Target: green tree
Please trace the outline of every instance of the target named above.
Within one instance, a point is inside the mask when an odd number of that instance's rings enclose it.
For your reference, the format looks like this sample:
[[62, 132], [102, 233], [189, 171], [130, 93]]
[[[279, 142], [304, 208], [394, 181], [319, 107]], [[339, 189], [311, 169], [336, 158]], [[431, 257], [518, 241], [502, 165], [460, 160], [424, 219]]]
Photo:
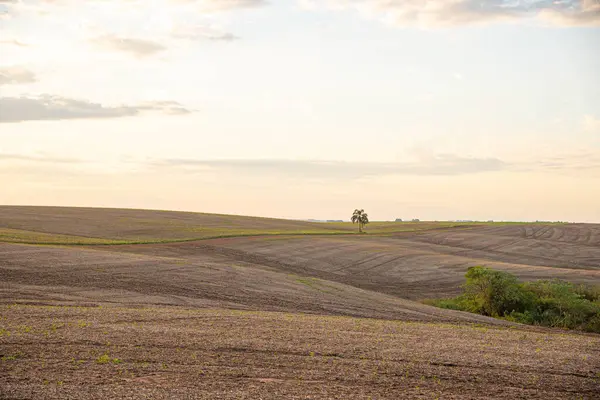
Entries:
[[352, 224], [357, 223], [358, 225], [358, 229], [359, 233], [363, 233], [363, 228], [365, 225], [369, 223], [368, 215], [369, 214], [365, 213], [364, 209], [355, 209], [351, 218]]
[[426, 303], [445, 308], [472, 312], [522, 323], [562, 328], [577, 329], [600, 333], [600, 286], [579, 285], [559, 280], [540, 280], [520, 283], [514, 275], [502, 271], [498, 271], [480, 266], [468, 268], [463, 294], [455, 298], [445, 299], [437, 299]]
[[466, 274], [467, 281], [464, 287], [465, 290], [463, 298], [469, 311], [495, 317], [502, 317], [514, 311], [519, 312], [523, 312], [532, 301], [531, 294], [519, 285], [516, 277], [508, 273], [479, 266], [469, 268]]

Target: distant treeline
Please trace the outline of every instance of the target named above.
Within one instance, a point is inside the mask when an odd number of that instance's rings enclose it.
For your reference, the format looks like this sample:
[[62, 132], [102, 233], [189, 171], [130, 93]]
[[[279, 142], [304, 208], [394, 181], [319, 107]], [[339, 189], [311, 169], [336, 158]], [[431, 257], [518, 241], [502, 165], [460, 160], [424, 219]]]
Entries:
[[465, 292], [456, 298], [431, 300], [425, 302], [443, 308], [466, 311], [526, 324], [581, 330], [600, 333], [600, 286], [577, 285], [572, 283], [560, 280], [541, 280], [529, 282], [519, 282], [513, 274], [478, 266], [470, 268], [466, 274], [466, 282], [463, 286]]

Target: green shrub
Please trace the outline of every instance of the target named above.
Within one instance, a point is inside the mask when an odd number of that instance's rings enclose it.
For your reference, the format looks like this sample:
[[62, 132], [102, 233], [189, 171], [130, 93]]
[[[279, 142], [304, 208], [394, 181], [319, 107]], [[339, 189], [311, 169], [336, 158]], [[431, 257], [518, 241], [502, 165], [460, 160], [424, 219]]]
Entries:
[[532, 282], [519, 283], [516, 277], [512, 274], [478, 266], [470, 268], [466, 274], [466, 281], [463, 294], [455, 298], [435, 300], [428, 302], [442, 308], [466, 311], [527, 324], [583, 330], [600, 333], [600, 288], [574, 284], [559, 280], [543, 280]]
[[577, 285], [575, 289], [576, 293], [582, 297], [592, 302], [597, 302], [600, 306], [600, 285], [588, 286], [590, 285]]
[[531, 295], [519, 285], [516, 277], [508, 273], [478, 266], [469, 268], [466, 274], [466, 282], [464, 286], [465, 293], [461, 297], [461, 302], [468, 311], [494, 317], [504, 316], [513, 312], [524, 312], [533, 300]]
[[555, 327], [585, 329], [591, 322], [593, 326], [593, 319], [600, 317], [600, 306], [585, 297], [592, 291], [582, 290], [581, 286], [576, 286], [571, 283], [558, 280], [553, 280], [549, 281], [544, 281], [528, 282], [521, 285], [535, 294], [537, 299], [535, 307], [532, 311], [535, 322], [541, 325]]

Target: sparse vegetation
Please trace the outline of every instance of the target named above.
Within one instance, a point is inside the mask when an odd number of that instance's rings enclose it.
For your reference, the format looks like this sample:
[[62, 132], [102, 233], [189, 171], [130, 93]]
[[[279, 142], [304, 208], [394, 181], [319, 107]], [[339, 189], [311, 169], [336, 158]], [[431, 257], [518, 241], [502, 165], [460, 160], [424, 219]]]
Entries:
[[542, 280], [520, 283], [514, 275], [504, 272], [479, 266], [470, 268], [466, 274], [466, 281], [463, 294], [455, 298], [429, 301], [428, 303], [444, 308], [466, 311], [526, 324], [572, 329], [577, 329], [600, 333], [600, 287], [596, 286], [576, 285], [572, 283], [560, 280]]
[[[275, 236], [282, 235], [350, 235], [355, 229], [352, 222], [327, 222], [323, 223], [304, 221], [211, 214], [140, 210], [128, 210], [124, 213], [119, 210], [107, 209], [91, 209], [35, 207], [35, 218], [30, 218], [31, 207], [0, 206], [0, 242], [53, 245], [118, 245], [151, 244], [182, 242], [219, 238], [265, 235]], [[369, 222], [365, 212], [359, 231], [368, 222], [371, 234], [386, 235], [402, 232], [490, 225], [507, 225], [511, 223], [472, 223], [441, 221], [403, 222]]]
[[[18, 353], [25, 345], [17, 338], [0, 340], [0, 352], [8, 357], [0, 362], [0, 392], [12, 398], [63, 399], [66, 394], [51, 387], [63, 383], [71, 398], [89, 398], [91, 390], [99, 393], [98, 398], [159, 398], [194, 398], [200, 392], [212, 398], [220, 398], [225, 390], [230, 398], [246, 398], [250, 390], [253, 398], [403, 398], [454, 398], [477, 397], [500, 388], [487, 398], [505, 399], [524, 398], [572, 398], [579, 394], [592, 398], [598, 387], [597, 335], [575, 335], [564, 332], [514, 329], [489, 325], [479, 327], [469, 324], [417, 322], [292, 313], [214, 309], [189, 309], [177, 306], [148, 308], [106, 307], [100, 308], [20, 306], [0, 309], [10, 326], [20, 326], [25, 318], [35, 330], [46, 325], [49, 312], [71, 327], [82, 319], [95, 321], [87, 330], [66, 329], [61, 339], [48, 342], [32, 341], [26, 345], [27, 356]], [[106, 326], [115, 332], [112, 342], [119, 350], [119, 358], [103, 349], [94, 340], [82, 341], [82, 333], [94, 335]], [[123, 321], [145, 320], [144, 326], [123, 326]]]
[[16, 360], [19, 356], [20, 358], [20, 354], [15, 354], [11, 355], [5, 355], [0, 357], [0, 360], [3, 361], [11, 361]]
[[96, 359], [96, 363], [101, 364], [105, 364], [110, 362], [110, 358], [108, 354], [106, 353], [100, 356]]
[[[581, 324], [588, 304], [598, 304], [599, 289], [549, 280], [524, 284], [510, 276], [472, 270], [472, 279], [499, 296], [477, 296], [477, 289], [470, 292], [473, 308], [482, 314], [497, 315], [505, 320], [427, 307], [414, 301], [426, 296], [451, 296], [463, 281], [463, 272], [453, 266], [485, 260], [507, 265], [522, 260], [512, 269], [518, 277], [549, 279], [559, 277], [579, 283], [598, 281], [600, 231], [597, 225], [539, 225], [463, 222], [373, 222], [368, 225], [370, 236], [357, 236], [353, 222], [316, 223], [202, 214], [125, 210], [59, 209], [56, 216], [44, 208], [41, 217], [30, 209], [3, 214], [0, 206], [0, 224], [30, 237], [26, 240], [67, 240], [58, 247], [0, 243], [0, 281], [8, 283], [0, 303], [0, 365], [0, 387], [14, 398], [86, 398], [140, 397], [140, 387], [146, 397], [224, 397], [269, 398], [277, 386], [277, 397], [352, 398], [465, 398], [491, 393], [490, 398], [570, 398], [597, 392], [598, 335], [527, 327], [509, 322], [527, 315], [528, 292], [545, 299], [546, 317], [551, 320], [550, 310], [567, 310], [573, 318], [553, 318], [552, 325]], [[74, 247], [80, 237], [101, 244], [152, 243], [143, 245]], [[210, 235], [239, 238], [186, 243]], [[447, 308], [459, 308], [451, 298]], [[546, 257], [551, 244], [553, 258]]]
[[88, 322], [81, 320], [80, 319], [77, 323], [77, 326], [81, 328], [89, 327], [91, 324]]
[[96, 363], [99, 364], [106, 364], [110, 363], [115, 364], [119, 364], [123, 361], [122, 360], [118, 358], [111, 358], [108, 353], [105, 353], [97, 358], [96, 359]]

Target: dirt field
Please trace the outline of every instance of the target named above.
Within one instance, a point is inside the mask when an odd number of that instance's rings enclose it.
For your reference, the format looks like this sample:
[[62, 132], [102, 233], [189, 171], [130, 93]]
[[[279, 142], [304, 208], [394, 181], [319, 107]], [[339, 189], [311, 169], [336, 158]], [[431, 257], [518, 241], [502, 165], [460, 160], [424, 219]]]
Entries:
[[[368, 235], [353, 235], [349, 224], [324, 224], [243, 217], [149, 211], [20, 207], [0, 207], [0, 228], [14, 233], [0, 247], [0, 398], [36, 399], [103, 398], [487, 398], [600, 398], [600, 336], [525, 327], [480, 316], [430, 307], [414, 301], [457, 294], [468, 266], [484, 265], [509, 271], [524, 279], [561, 278], [576, 282], [600, 283], [600, 225], [471, 224], [455, 226], [449, 223], [375, 224]], [[187, 241], [204, 229], [217, 236], [221, 233], [265, 231], [271, 235]], [[100, 245], [40, 245], [12, 243], [15, 236], [42, 243], [87, 238]], [[116, 240], [182, 240], [178, 242], [108, 245]], [[328, 231], [337, 235], [311, 235]], [[282, 235], [302, 231], [304, 235]]]
[[[355, 232], [357, 226], [350, 223], [319, 223], [304, 221], [240, 216], [167, 211], [119, 209], [50, 207], [10, 206], [0, 206], [0, 241], [8, 242], [62, 244], [88, 244], [164, 242], [200, 239], [209, 237], [255, 235], [260, 234], [347, 234]], [[390, 234], [397, 232], [464, 226], [469, 224], [450, 222], [423, 222], [415, 223], [373, 222], [368, 226], [371, 233]]]
[[312, 398], [365, 399], [379, 398], [398, 399], [597, 399], [600, 392], [600, 337], [556, 332], [434, 323], [421, 323], [277, 313], [187, 309], [179, 307], [143, 309], [21, 306], [2, 306], [3, 330], [0, 339], [2, 391], [4, 398], [21, 399], [55, 398], [60, 399], [150, 398], [157, 399], [308, 399]]

